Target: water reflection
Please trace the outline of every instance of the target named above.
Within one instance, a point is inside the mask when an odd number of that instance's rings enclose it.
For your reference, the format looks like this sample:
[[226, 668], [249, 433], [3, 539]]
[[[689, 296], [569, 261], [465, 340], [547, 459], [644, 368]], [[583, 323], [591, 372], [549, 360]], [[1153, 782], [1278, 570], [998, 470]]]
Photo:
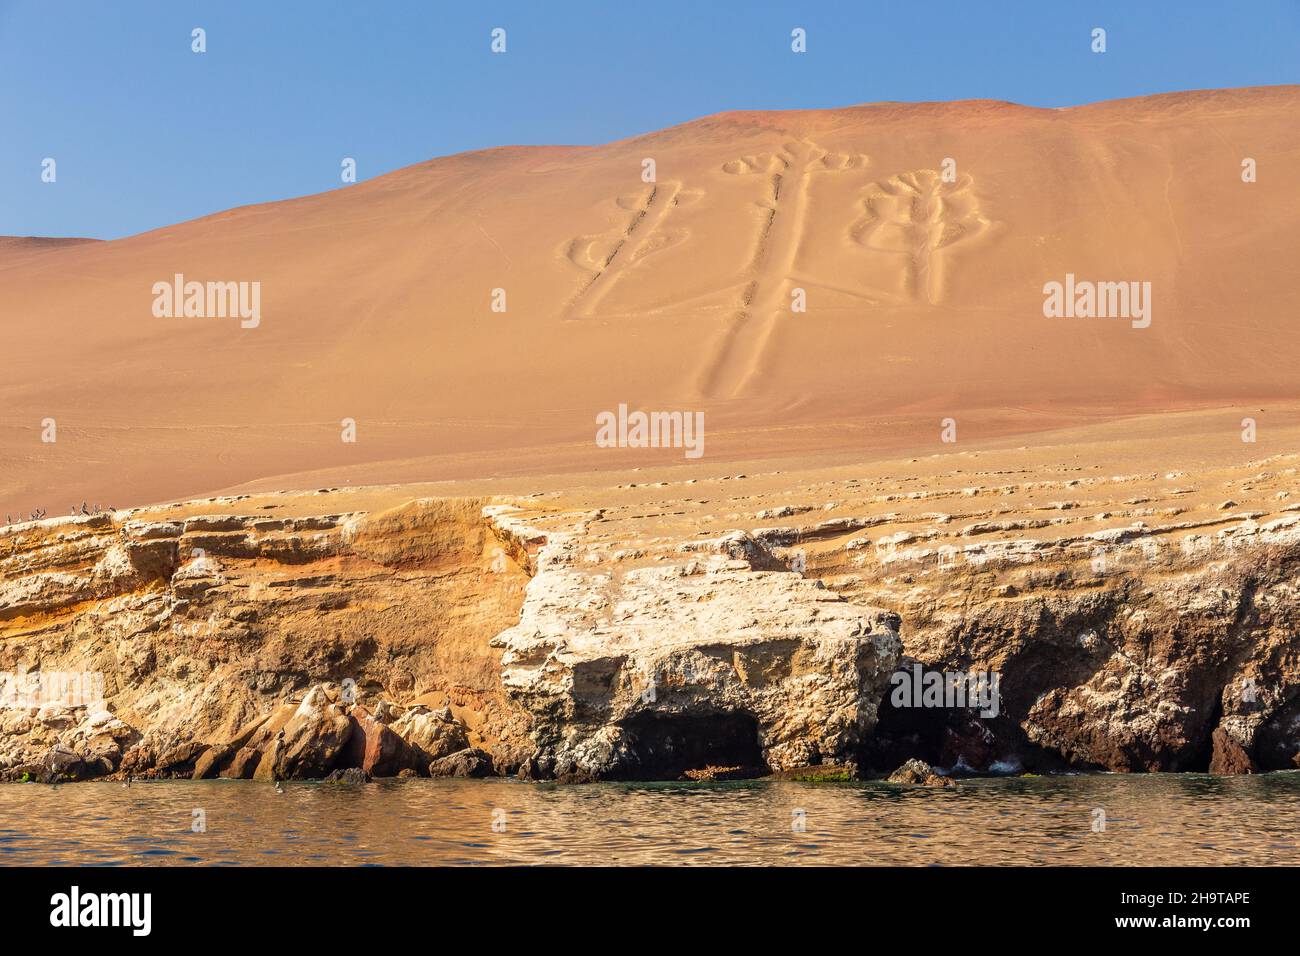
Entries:
[[[547, 785], [503, 780], [467, 781], [401, 780], [362, 785], [286, 784], [284, 794], [254, 782], [222, 781], [63, 785], [0, 786], [0, 864], [174, 865], [577, 864], [733, 864], [948, 865], [1045, 864], [1300, 864], [1300, 771], [1252, 777], [1102, 775], [965, 781], [960, 788], [935, 790], [868, 784], [767, 783]], [[203, 810], [207, 832], [193, 832], [194, 810]], [[1093, 830], [1100, 809], [1106, 828]]]

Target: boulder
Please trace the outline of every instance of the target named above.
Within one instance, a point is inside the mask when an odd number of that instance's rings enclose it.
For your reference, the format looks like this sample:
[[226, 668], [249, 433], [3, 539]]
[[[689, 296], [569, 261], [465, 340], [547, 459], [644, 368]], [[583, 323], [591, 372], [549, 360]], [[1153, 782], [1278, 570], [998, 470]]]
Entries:
[[155, 767], [160, 770], [185, 769], [190, 769], [206, 748], [205, 744], [199, 741], [188, 741], [175, 744], [161, 751], [155, 762]]
[[[225, 742], [232, 753], [248, 745], [254, 734], [271, 718], [261, 717], [247, 722], [238, 729], [233, 737]], [[287, 722], [288, 716], [292, 716], [292, 710], [290, 710], [284, 722]], [[283, 726], [283, 722], [275, 728], [277, 731]]]
[[282, 730], [282, 744], [273, 771], [281, 779], [311, 779], [324, 777], [333, 769], [352, 732], [352, 722], [337, 704], [330, 703], [323, 688], [319, 684], [310, 690]]
[[434, 777], [486, 777], [493, 773], [492, 757], [479, 748], [467, 748], [434, 761], [429, 766], [429, 776]]
[[1222, 727], [1216, 727], [1212, 734], [1212, 755], [1209, 767], [1209, 773], [1219, 775], [1239, 775], [1256, 773], [1258, 769], [1247, 750]]
[[390, 724], [391, 729], [403, 739], [413, 752], [419, 766], [425, 766], [429, 763], [468, 748], [470, 744], [463, 724], [454, 717], [449, 708], [432, 711], [423, 706], [415, 706], [408, 709]]
[[49, 783], [84, 779], [92, 774], [81, 755], [61, 745], [57, 745], [48, 751], [42, 761], [43, 781]]
[[154, 766], [154, 752], [146, 743], [139, 743], [127, 750], [124, 754], [118, 768], [121, 773], [134, 776], [138, 776], [143, 774]]
[[72, 708], [58, 702], [52, 702], [42, 705], [39, 709], [35, 718], [37, 722], [47, 727], [57, 729], [65, 729], [74, 725], [78, 721]]
[[106, 774], [114, 772], [123, 761], [123, 753], [118, 739], [106, 733], [99, 733], [86, 740], [80, 750], [88, 764], [93, 764], [103, 768], [101, 772]]
[[924, 786], [931, 787], [948, 787], [955, 786], [956, 782], [951, 778], [938, 774], [933, 767], [921, 760], [914, 758], [909, 760], [897, 769], [887, 778], [887, 782], [892, 783]]
[[379, 777], [389, 777], [398, 775], [403, 769], [417, 765], [418, 757], [403, 738], [362, 707], [353, 707], [349, 716], [351, 731], [342, 760], [345, 765], [360, 768], [368, 775]]
[[15, 735], [27, 735], [33, 730], [33, 717], [26, 709], [14, 707], [0, 710], [0, 735], [4, 736]]
[[368, 783], [372, 781], [372, 776], [360, 767], [350, 767], [345, 769], [336, 769], [324, 778], [324, 783]]

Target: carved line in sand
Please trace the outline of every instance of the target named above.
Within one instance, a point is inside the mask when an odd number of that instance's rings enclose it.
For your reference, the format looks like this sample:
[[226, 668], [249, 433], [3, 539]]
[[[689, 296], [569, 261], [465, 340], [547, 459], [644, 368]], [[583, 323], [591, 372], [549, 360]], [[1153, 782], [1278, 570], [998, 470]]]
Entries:
[[667, 230], [664, 225], [680, 203], [698, 198], [702, 193], [698, 190], [683, 190], [681, 182], [671, 181], [653, 185], [643, 196], [625, 196], [617, 200], [618, 206], [632, 214], [620, 232], [579, 236], [565, 245], [564, 254], [573, 263], [592, 274], [565, 309], [565, 317], [573, 319], [594, 317], [601, 301], [628, 272], [649, 255], [689, 238], [689, 230]]
[[[814, 174], [865, 169], [870, 159], [862, 154], [831, 153], [808, 139], [786, 143], [779, 152], [742, 157], [723, 164], [722, 171], [730, 175], [767, 177], [768, 195], [756, 204], [763, 211], [755, 251], [745, 272], [734, 313], [711, 349], [697, 382], [703, 395], [734, 394], [762, 374], [777, 321], [788, 312], [790, 290], [798, 283], [816, 285], [821, 283], [796, 273], [797, 256], [806, 229], [808, 198]], [[842, 292], [873, 302], [865, 292], [840, 288]]]
[[[950, 183], [936, 170], [918, 168], [866, 186], [861, 216], [847, 228], [850, 242], [894, 259], [897, 267], [884, 270], [885, 287], [873, 287], [871, 279], [847, 284], [829, 282], [799, 271], [799, 251], [807, 228], [808, 204], [815, 173], [863, 171], [870, 160], [863, 154], [830, 152], [809, 139], [787, 142], [779, 151], [739, 157], [722, 165], [723, 174], [759, 178], [765, 194], [756, 202], [755, 249], [738, 279], [697, 295], [640, 309], [641, 314], [659, 313], [734, 293], [728, 320], [708, 348], [696, 382], [703, 396], [736, 395], [762, 376], [772, 358], [771, 341], [780, 321], [789, 316], [790, 292], [795, 287], [820, 287], [870, 304], [940, 304], [947, 291], [954, 245], [969, 250], [981, 245], [996, 225], [982, 212], [969, 175]], [[621, 197], [616, 203], [631, 214], [621, 230], [576, 237], [563, 247], [564, 256], [590, 275], [564, 311], [568, 319], [596, 318], [602, 300], [645, 258], [690, 238], [690, 230], [667, 228], [671, 213], [683, 203], [700, 198], [704, 193], [673, 181], [652, 186], [645, 194]]]
[[973, 249], [988, 237], [994, 223], [982, 213], [970, 176], [962, 176], [955, 182], [945, 182], [937, 170], [922, 169], [902, 173], [868, 187], [862, 203], [864, 214], [850, 229], [850, 237], [865, 248], [896, 257], [898, 264], [894, 290], [909, 301], [933, 305], [941, 303], [948, 290], [949, 274], [954, 248]]

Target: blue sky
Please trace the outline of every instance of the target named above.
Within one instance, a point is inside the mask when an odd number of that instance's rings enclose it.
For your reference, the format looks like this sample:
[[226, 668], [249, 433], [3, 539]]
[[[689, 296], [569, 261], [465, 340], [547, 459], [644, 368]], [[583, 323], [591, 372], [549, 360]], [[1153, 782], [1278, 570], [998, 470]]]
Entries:
[[[839, 106], [865, 102], [994, 98], [1041, 106], [1060, 106], [1174, 90], [1300, 82], [1300, 0], [1067, 2], [1063, 0], [928, 2], [728, 0], [647, 0], [483, 2], [466, 0], [204, 0], [0, 0], [0, 235], [75, 235], [116, 238], [235, 206], [338, 188], [341, 158], [355, 157], [362, 180], [439, 155], [502, 144], [601, 143], [724, 110]], [[1108, 30], [1107, 54], [1090, 53], [1090, 31], [1098, 25]], [[489, 34], [495, 26], [507, 29], [507, 54], [492, 55]], [[207, 53], [192, 53], [190, 35], [196, 25], [207, 29]], [[790, 52], [790, 30], [807, 29], [808, 53]], [[56, 158], [58, 182], [41, 183], [41, 161]]]

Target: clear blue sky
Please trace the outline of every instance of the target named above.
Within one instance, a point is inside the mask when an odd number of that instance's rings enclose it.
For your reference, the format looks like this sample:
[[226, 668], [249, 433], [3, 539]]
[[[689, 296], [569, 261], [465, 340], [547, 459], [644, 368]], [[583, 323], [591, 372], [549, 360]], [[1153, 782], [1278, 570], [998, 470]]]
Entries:
[[[355, 156], [363, 179], [440, 155], [503, 144], [600, 143], [727, 109], [825, 107], [867, 102], [997, 98], [1038, 106], [1059, 106], [1174, 90], [1300, 82], [1300, 0], [1181, 0], [882, 2], [875, 0], [608, 0], [604, 2], [445, 0], [73, 0], [0, 0], [0, 234], [119, 237], [235, 206], [338, 188], [340, 159]], [[1090, 53], [1090, 30], [1097, 25], [1108, 29], [1108, 53]], [[790, 52], [790, 30], [798, 25], [808, 32], [808, 53]], [[57, 159], [58, 183], [42, 184], [39, 168], [44, 157]], [[192, 54], [190, 32], [196, 25], [207, 29], [208, 52]], [[507, 54], [490, 54], [489, 31], [507, 29]]]

